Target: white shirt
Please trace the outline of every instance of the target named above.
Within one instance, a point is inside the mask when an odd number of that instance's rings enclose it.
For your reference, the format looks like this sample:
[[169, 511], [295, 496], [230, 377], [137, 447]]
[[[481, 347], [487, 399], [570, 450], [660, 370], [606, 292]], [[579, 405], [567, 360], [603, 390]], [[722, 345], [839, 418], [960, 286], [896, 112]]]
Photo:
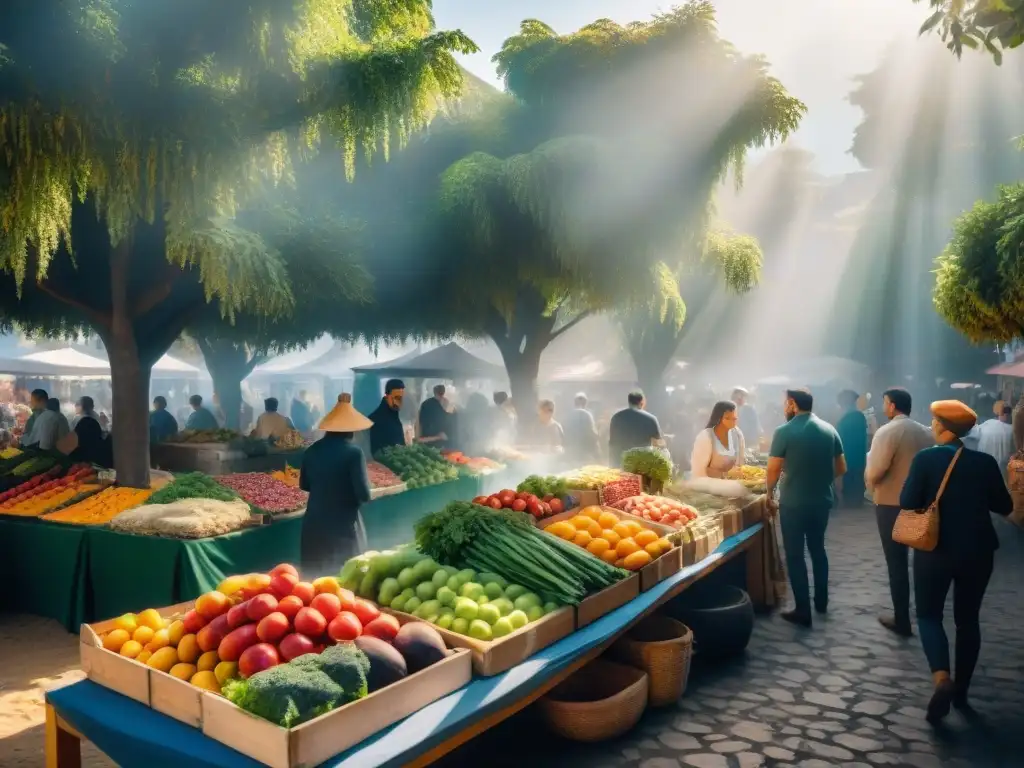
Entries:
[[996, 459], [1005, 478], [1007, 474], [1008, 463], [1015, 451], [1012, 426], [997, 419], [990, 419], [977, 426], [978, 445], [977, 449], [992, 456]]
[[728, 445], [724, 445], [715, 434], [713, 429], [704, 429], [696, 436], [691, 457], [692, 478], [707, 477], [721, 477], [733, 467], [743, 465], [745, 449], [743, 433], [737, 428], [732, 428], [728, 434]]

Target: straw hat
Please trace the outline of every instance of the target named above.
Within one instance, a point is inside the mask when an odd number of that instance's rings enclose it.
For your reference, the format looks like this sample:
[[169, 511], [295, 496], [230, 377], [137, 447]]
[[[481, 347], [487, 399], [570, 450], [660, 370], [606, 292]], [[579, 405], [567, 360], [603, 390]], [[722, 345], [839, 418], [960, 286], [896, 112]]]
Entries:
[[338, 398], [336, 406], [320, 422], [318, 429], [327, 432], [353, 432], [366, 430], [373, 426], [373, 422], [354, 409], [351, 402], [351, 393], [342, 393]]

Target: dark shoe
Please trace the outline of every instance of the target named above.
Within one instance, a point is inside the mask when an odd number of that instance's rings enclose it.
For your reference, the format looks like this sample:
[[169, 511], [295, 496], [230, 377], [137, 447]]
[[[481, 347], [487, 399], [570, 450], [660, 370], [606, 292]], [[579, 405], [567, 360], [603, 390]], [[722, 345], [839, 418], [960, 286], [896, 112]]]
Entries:
[[877, 619], [883, 627], [897, 635], [905, 638], [909, 638], [913, 637], [913, 631], [909, 624], [904, 624], [896, 621], [894, 617], [890, 616], [881, 616]]
[[815, 612], [820, 615], [826, 615], [828, 611], [827, 604], [822, 606], [816, 605], [815, 608]]
[[806, 628], [810, 628], [812, 625], [812, 621], [809, 615], [804, 614], [794, 610], [781, 613], [780, 617], [787, 622]]
[[927, 721], [934, 724], [940, 721], [948, 715], [956, 690], [952, 680], [946, 680], [936, 686], [927, 708], [926, 717]]

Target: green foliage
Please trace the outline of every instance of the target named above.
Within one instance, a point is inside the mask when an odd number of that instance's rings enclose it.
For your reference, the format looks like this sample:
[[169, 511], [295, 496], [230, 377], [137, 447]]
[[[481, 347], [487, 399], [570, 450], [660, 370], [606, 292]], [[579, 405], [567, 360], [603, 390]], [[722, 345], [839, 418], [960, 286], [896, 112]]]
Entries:
[[995, 202], [979, 201], [956, 221], [952, 240], [939, 260], [934, 298], [936, 310], [951, 325], [976, 343], [1005, 343], [1024, 338], [1024, 183], [1000, 187]]
[[672, 463], [660, 449], [647, 447], [629, 449], [622, 454], [622, 467], [625, 471], [640, 475], [662, 483], [667, 482], [671, 479], [672, 471]]
[[926, 0], [933, 11], [923, 24], [920, 30], [922, 34], [935, 30], [940, 34], [948, 49], [960, 57], [965, 48], [977, 50], [983, 47], [991, 54], [997, 64], [1002, 63], [1002, 50], [1018, 48], [1024, 41], [1024, 3], [1020, 0]]

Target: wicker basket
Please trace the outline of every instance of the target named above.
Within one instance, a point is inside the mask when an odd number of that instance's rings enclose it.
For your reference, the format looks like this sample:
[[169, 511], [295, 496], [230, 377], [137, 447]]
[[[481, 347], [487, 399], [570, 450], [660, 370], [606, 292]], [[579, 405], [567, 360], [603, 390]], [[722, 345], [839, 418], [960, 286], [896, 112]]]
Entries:
[[612, 646], [610, 655], [617, 660], [643, 670], [649, 677], [649, 706], [661, 707], [675, 703], [685, 692], [692, 653], [692, 632], [682, 623], [666, 616], [654, 615], [643, 620]]
[[599, 658], [576, 672], [553, 689], [538, 702], [538, 708], [544, 720], [553, 732], [567, 739], [584, 742], [594, 742], [614, 738], [628, 731], [638, 722], [646, 707], [648, 698], [648, 677], [646, 673], [634, 667], [612, 662]]

